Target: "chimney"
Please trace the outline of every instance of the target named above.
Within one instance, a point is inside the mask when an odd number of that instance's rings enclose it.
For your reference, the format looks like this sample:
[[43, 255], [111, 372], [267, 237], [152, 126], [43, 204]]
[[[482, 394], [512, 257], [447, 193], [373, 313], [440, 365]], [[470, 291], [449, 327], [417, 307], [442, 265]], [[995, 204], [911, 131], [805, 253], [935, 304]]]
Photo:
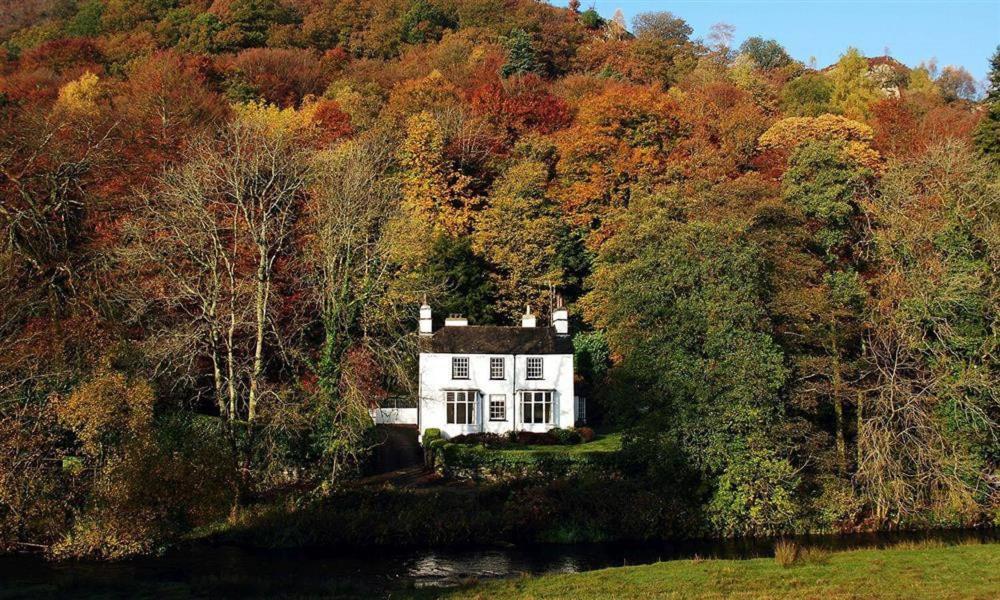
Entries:
[[431, 308], [427, 303], [425, 298], [423, 303], [420, 308], [419, 331], [420, 335], [425, 336], [432, 335], [433, 331], [432, 322], [432, 312]]
[[526, 313], [522, 316], [521, 323], [521, 327], [536, 327], [536, 316], [531, 313], [530, 305], [526, 305]]
[[557, 306], [552, 312], [552, 324], [556, 331], [556, 335], [565, 336], [569, 335], [568, 320], [568, 311], [562, 304], [562, 298], [557, 296]]
[[458, 314], [452, 314], [446, 318], [445, 323], [445, 327], [455, 327], [468, 326], [468, 319]]

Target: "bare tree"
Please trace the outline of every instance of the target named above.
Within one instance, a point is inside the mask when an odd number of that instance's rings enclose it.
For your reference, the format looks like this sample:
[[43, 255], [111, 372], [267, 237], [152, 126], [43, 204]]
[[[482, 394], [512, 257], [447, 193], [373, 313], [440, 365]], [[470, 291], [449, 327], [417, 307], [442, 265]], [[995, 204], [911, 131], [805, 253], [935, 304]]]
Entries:
[[[237, 120], [217, 139], [195, 143], [191, 161], [161, 177], [154, 192], [142, 195], [142, 212], [132, 223], [131, 237], [122, 257], [144, 272], [150, 281], [139, 281], [129, 296], [137, 319], [159, 314], [156, 333], [149, 341], [152, 354], [161, 358], [160, 365], [187, 364], [191, 381], [199, 375], [199, 360], [207, 357], [212, 365], [213, 392], [221, 414], [229, 419], [255, 420], [263, 386], [264, 367], [271, 349], [279, 347], [278, 330], [273, 324], [273, 284], [276, 261], [287, 252], [293, 224], [304, 200], [308, 163], [291, 135]], [[148, 290], [151, 283], [157, 287], [152, 294]]]

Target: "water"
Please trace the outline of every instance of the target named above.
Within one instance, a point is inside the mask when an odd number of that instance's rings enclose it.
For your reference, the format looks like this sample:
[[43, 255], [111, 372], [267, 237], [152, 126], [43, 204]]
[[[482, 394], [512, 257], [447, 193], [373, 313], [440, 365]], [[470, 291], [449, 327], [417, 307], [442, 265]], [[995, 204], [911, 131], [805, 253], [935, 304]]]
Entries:
[[[419, 549], [374, 552], [300, 551], [258, 551], [229, 546], [199, 546], [173, 551], [163, 556], [112, 563], [78, 562], [53, 563], [36, 556], [0, 556], [0, 600], [35, 598], [163, 598], [385, 597], [414, 588], [436, 588], [456, 585], [468, 580], [518, 576], [522, 574], [569, 573], [616, 566], [642, 564], [693, 557], [742, 559], [772, 555], [773, 540], [707, 541], [549, 545], [502, 548], [456, 548], [440, 550]], [[904, 540], [937, 539], [950, 543], [972, 535], [994, 541], [998, 539], [997, 532], [943, 532], [850, 535], [803, 538], [802, 542], [834, 549], [890, 545]]]

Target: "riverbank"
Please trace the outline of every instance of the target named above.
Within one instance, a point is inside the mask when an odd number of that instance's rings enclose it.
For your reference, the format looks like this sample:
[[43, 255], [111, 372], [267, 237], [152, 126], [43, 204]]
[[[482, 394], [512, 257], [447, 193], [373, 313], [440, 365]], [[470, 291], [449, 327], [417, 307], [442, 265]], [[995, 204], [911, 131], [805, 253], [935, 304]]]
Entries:
[[839, 552], [808, 552], [791, 565], [783, 566], [773, 558], [742, 560], [682, 560], [631, 567], [622, 567], [570, 574], [555, 574], [485, 583], [447, 592], [417, 591], [415, 598], [465, 598], [516, 599], [571, 598], [575, 600], [617, 598], [724, 598], [763, 599], [822, 598], [826, 600], [841, 598], [928, 600], [944, 598], [995, 599], [1000, 591], [1000, 544], [968, 544], [952, 546], [932, 541], [901, 544], [887, 549], [870, 549]]

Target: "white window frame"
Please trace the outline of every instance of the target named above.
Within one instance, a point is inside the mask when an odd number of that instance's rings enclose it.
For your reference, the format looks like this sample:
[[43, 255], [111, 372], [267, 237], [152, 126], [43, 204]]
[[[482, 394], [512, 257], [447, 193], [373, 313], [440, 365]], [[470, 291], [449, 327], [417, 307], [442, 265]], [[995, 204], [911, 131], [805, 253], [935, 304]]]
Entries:
[[[469, 357], [452, 357], [452, 380], [468, 380], [470, 377], [470, 364]], [[464, 369], [464, 376], [462, 373]]]
[[[555, 418], [554, 392], [550, 390], [521, 391], [521, 418], [523, 424], [536, 424], [553, 425], [555, 422]], [[541, 407], [541, 418], [539, 419], [535, 409]]]
[[505, 359], [502, 357], [490, 357], [490, 380], [501, 380], [505, 379]]
[[[473, 425], [477, 424], [477, 392], [473, 390], [450, 390], [445, 392], [446, 418], [446, 423], [450, 425]], [[459, 406], [463, 407], [464, 420], [459, 421]]]
[[489, 394], [489, 420], [492, 422], [503, 422], [507, 420], [506, 401], [506, 394]]
[[540, 380], [544, 378], [544, 364], [543, 357], [537, 356], [530, 356], [526, 358], [526, 379], [531, 380]]

